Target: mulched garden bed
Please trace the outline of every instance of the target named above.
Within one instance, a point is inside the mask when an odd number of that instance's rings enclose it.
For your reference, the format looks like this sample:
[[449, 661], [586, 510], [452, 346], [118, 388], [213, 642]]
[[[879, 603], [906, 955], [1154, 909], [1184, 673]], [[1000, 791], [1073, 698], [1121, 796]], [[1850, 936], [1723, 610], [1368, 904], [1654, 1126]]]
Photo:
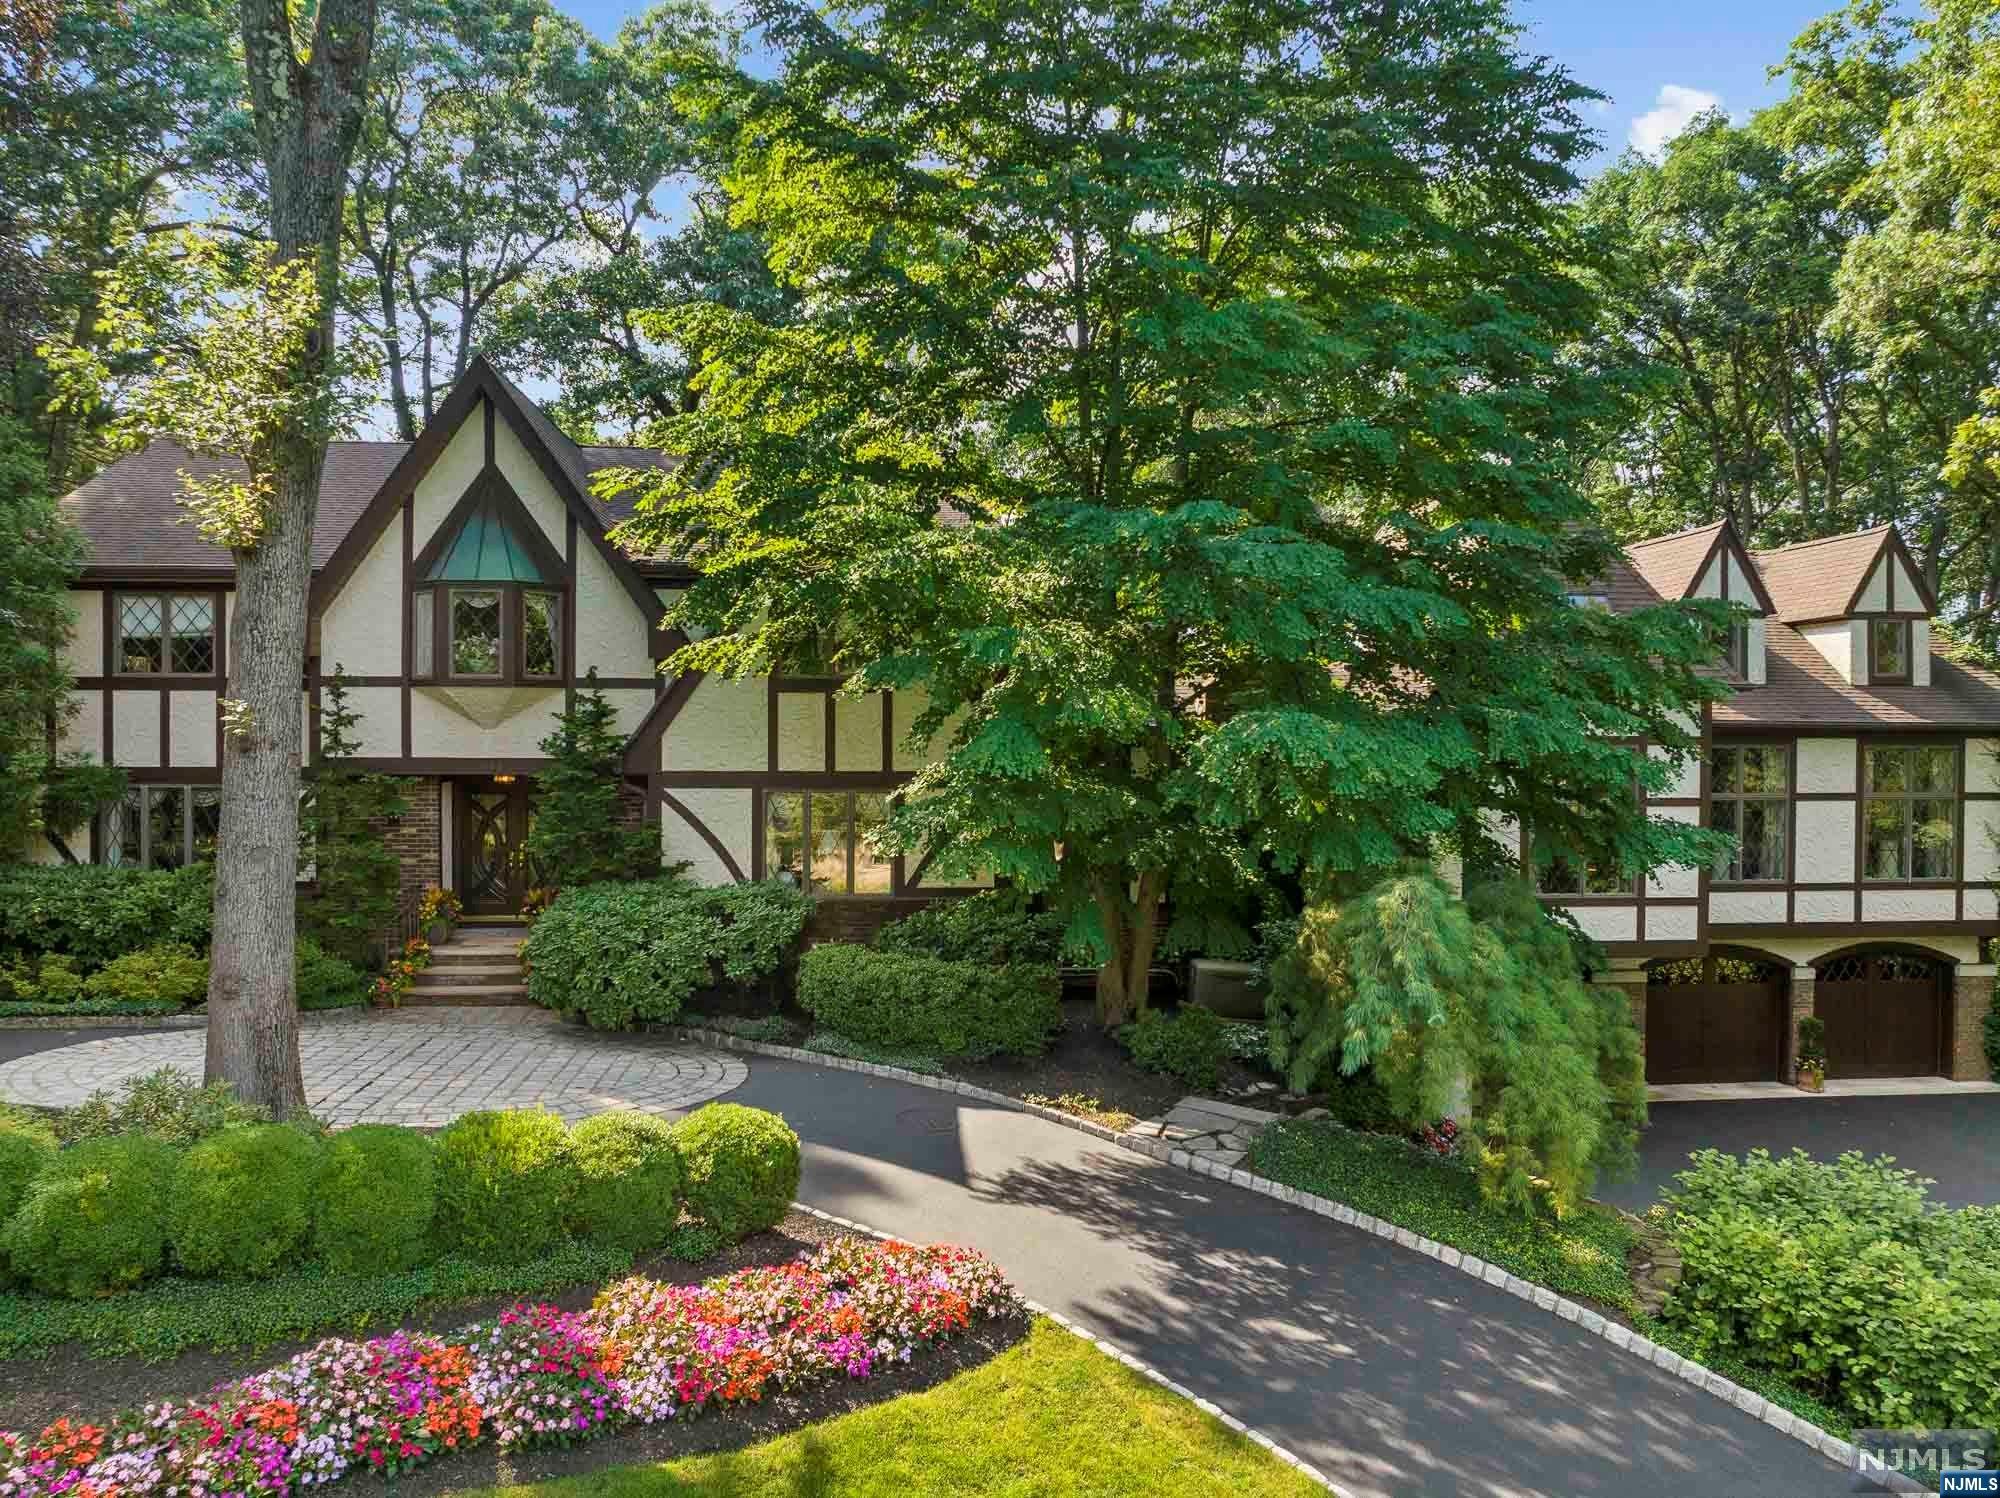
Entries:
[[[64, 1414], [101, 1415], [161, 1398], [200, 1394], [220, 1383], [280, 1364], [326, 1337], [347, 1334], [344, 1328], [330, 1327], [316, 1336], [257, 1349], [237, 1348], [219, 1352], [195, 1350], [153, 1363], [132, 1356], [100, 1357], [73, 1343], [41, 1356], [0, 1361], [0, 1428], [31, 1431]], [[661, 1255], [641, 1256], [631, 1272], [665, 1283], [692, 1284], [744, 1267], [782, 1265], [814, 1246], [844, 1235], [843, 1230], [804, 1213], [791, 1211], [775, 1228], [749, 1237], [700, 1262], [690, 1263]], [[404, 1330], [450, 1329], [493, 1317], [523, 1296], [493, 1296], [455, 1302], [404, 1320]], [[525, 1298], [573, 1310], [588, 1306], [602, 1287], [595, 1282]], [[385, 1325], [370, 1328], [364, 1336], [385, 1336], [397, 1328]]]

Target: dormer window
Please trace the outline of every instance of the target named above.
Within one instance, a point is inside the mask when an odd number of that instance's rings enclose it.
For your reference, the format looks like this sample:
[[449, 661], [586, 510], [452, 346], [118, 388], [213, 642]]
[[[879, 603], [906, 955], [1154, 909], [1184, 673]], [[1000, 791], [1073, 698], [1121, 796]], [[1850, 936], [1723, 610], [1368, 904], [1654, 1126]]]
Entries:
[[1868, 621], [1869, 680], [1871, 684], [1907, 684], [1911, 681], [1912, 665], [1911, 629], [1909, 620], [1879, 618]]
[[471, 684], [559, 682], [567, 675], [563, 566], [502, 477], [490, 469], [475, 482], [413, 566], [414, 582], [410, 598], [411, 658], [413, 679]]

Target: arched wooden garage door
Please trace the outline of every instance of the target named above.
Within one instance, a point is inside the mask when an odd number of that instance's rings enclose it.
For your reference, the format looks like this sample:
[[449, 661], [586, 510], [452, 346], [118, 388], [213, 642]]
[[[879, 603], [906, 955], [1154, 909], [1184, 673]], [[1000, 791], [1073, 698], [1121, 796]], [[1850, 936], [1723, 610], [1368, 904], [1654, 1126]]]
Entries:
[[1814, 998], [1815, 1013], [1825, 1022], [1829, 1077], [1841, 1078], [1931, 1075], [1941, 1069], [1946, 962], [1923, 955], [1881, 952], [1844, 955], [1828, 960], [1818, 967]]
[[1706, 957], [1656, 962], [1649, 969], [1645, 1038], [1647, 1081], [1657, 1083], [1765, 1081], [1778, 1079], [1788, 974], [1782, 966], [1752, 958], [1713, 954]]

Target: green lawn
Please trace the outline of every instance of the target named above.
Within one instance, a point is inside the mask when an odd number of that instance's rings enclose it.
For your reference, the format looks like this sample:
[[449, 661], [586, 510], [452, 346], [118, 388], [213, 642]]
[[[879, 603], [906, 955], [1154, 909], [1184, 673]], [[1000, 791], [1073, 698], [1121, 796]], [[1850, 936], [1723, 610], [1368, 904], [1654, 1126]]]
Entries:
[[1331, 1198], [1482, 1258], [1526, 1279], [1568, 1295], [1585, 1297], [1623, 1309], [1631, 1304], [1631, 1286], [1625, 1262], [1633, 1239], [1629, 1228], [1610, 1210], [1590, 1205], [1561, 1222], [1546, 1214], [1531, 1218], [1484, 1203], [1470, 1172], [1457, 1162], [1428, 1158], [1399, 1140], [1350, 1130], [1326, 1121], [1293, 1121], [1273, 1125], [1259, 1137], [1246, 1163], [1257, 1172], [1275, 1181]]
[[1188, 1494], [1227, 1493], [1236, 1498], [1323, 1498], [1323, 1490], [1246, 1439], [1049, 1322], [1038, 1320], [1028, 1340], [984, 1365], [925, 1392], [893, 1400], [741, 1451], [605, 1471], [531, 1486], [488, 1490], [477, 1498], [869, 1498], [955, 1498], [968, 1493], [1000, 1498], [1178, 1498]]

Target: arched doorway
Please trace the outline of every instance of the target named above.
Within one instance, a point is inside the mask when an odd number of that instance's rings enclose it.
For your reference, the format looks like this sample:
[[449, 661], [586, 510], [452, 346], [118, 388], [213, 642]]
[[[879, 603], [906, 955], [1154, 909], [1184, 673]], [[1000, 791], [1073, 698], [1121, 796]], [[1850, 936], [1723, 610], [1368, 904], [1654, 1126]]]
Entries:
[[1723, 951], [1696, 958], [1661, 960], [1649, 964], [1645, 1037], [1647, 1082], [1653, 1083], [1776, 1081], [1780, 1072], [1789, 970], [1785, 965], [1754, 954]]
[[1844, 952], [1818, 960], [1813, 1009], [1826, 1025], [1827, 1075], [1853, 1078], [1931, 1075], [1943, 1069], [1944, 1005], [1951, 964], [1934, 954], [1904, 948]]

